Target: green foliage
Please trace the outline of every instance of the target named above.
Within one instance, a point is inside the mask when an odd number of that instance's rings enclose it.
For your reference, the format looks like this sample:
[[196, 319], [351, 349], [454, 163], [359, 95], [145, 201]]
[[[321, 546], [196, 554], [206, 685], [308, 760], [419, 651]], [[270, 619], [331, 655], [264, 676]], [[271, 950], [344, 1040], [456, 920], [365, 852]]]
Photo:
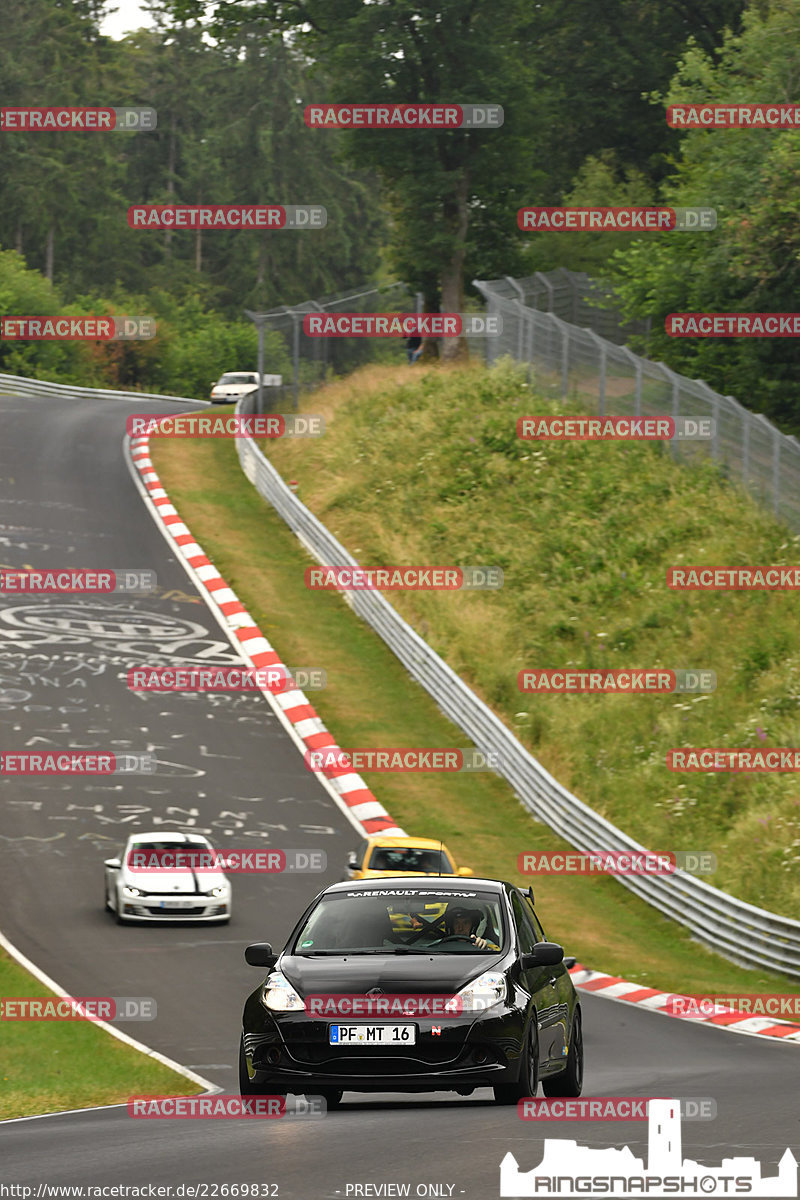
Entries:
[[[695, 130], [685, 134], [673, 177], [663, 191], [663, 203], [712, 205], [719, 214], [715, 233], [679, 234], [636, 244], [611, 260], [627, 315], [652, 314], [654, 329], [647, 348], [650, 357], [661, 359], [678, 371], [704, 379], [721, 392], [734, 395], [749, 408], [763, 412], [789, 432], [800, 431], [800, 349], [793, 339], [672, 339], [665, 334], [663, 320], [672, 311], [794, 312], [800, 279], [800, 132], [788, 130]], [[754, 8], [747, 11], [742, 35], [726, 37], [718, 64], [694, 45], [686, 54], [667, 94], [661, 104], [789, 101], [794, 98], [800, 55], [800, 0], [775, 0], [763, 14]]]

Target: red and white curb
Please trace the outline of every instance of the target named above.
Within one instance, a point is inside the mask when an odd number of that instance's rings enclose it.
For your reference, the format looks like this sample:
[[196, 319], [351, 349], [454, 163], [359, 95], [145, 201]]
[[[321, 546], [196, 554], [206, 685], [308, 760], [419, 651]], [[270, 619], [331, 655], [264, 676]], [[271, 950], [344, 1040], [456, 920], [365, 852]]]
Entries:
[[747, 1016], [733, 1010], [715, 1015], [702, 1015], [670, 1012], [667, 1008], [669, 1000], [690, 999], [678, 993], [665, 992], [650, 988], [576, 964], [569, 972], [575, 987], [608, 999], [634, 1004], [679, 1020], [716, 1026], [733, 1032], [800, 1043], [800, 1025], [766, 1016]]
[[[141, 485], [140, 489], [161, 529], [232, 643], [246, 663], [256, 668], [286, 667], [242, 603], [206, 555], [174, 507], [149, 457], [149, 437], [137, 436], [129, 439], [129, 454]], [[353, 825], [365, 836], [381, 833], [391, 836], [406, 836], [356, 772], [342, 773], [340, 768], [314, 772]], [[264, 688], [262, 692], [302, 752], [324, 749], [342, 750], [300, 688], [276, 694]]]

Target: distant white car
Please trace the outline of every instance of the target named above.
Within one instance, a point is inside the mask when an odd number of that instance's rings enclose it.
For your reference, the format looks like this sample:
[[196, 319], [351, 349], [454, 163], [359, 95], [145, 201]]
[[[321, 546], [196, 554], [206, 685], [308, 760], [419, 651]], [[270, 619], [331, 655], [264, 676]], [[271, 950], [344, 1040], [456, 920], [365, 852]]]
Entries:
[[[258, 372], [229, 372], [222, 375], [216, 383], [212, 383], [210, 397], [212, 403], [223, 403], [237, 401], [245, 395], [257, 390], [258, 386]], [[273, 387], [280, 386], [282, 382], [282, 375], [262, 375], [262, 387]]]
[[[151, 920], [175, 919], [206, 922], [228, 922], [231, 916], [232, 890], [226, 875], [220, 869], [204, 869], [200, 866], [170, 866], [174, 863], [197, 861], [198, 852], [216, 853], [207, 839], [199, 835], [162, 832], [133, 834], [127, 841], [120, 857], [105, 860], [105, 907], [114, 914], [118, 924]], [[153, 862], [159, 863], [159, 869], [152, 869]], [[147, 864], [146, 870], [133, 864]]]

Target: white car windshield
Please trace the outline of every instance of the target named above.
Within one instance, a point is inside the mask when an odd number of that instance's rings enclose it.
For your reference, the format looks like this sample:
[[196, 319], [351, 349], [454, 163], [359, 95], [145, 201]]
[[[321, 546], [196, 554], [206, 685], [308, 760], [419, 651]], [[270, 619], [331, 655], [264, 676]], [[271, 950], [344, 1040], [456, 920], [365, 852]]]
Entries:
[[224, 374], [219, 381], [218, 386], [232, 384], [250, 384], [258, 381], [256, 374]]
[[138, 841], [130, 843], [130, 850], [153, 851], [170, 851], [174, 850], [187, 851], [193, 849], [211, 849], [210, 844], [202, 838], [190, 842], [170, 840], [148, 841]]

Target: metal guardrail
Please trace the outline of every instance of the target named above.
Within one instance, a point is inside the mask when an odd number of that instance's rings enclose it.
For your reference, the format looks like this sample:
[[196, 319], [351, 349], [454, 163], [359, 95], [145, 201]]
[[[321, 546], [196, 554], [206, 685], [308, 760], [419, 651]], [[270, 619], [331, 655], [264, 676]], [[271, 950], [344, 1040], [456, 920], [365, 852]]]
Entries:
[[[557, 782], [476, 694], [399, 615], [381, 593], [369, 591], [356, 591], [344, 594], [349, 604], [381, 637], [412, 676], [429, 692], [443, 712], [467, 735], [479, 750], [499, 755], [499, 774], [506, 779], [529, 811], [580, 851], [615, 850], [645, 851], [645, 848], [604, 819]], [[695, 938], [734, 962], [749, 967], [759, 965], [800, 978], [800, 923], [737, 899], [680, 870], [669, 876], [613, 876], [623, 885], [664, 914], [689, 928]], [[242, 470], [261, 496], [269, 502], [315, 558], [324, 566], [359, 564], [289, 488], [252, 439], [242, 438], [235, 441]], [[237, 406], [237, 411], [250, 412], [253, 404], [246, 399]]]
[[76, 386], [49, 382], [24, 377], [0, 374], [0, 394], [23, 396], [31, 395], [43, 398], [51, 397], [70, 400], [95, 398], [100, 399], [122, 400], [130, 402], [147, 401], [157, 401], [189, 403], [196, 405], [208, 404], [208, 401], [187, 397], [179, 397], [157, 394]]

